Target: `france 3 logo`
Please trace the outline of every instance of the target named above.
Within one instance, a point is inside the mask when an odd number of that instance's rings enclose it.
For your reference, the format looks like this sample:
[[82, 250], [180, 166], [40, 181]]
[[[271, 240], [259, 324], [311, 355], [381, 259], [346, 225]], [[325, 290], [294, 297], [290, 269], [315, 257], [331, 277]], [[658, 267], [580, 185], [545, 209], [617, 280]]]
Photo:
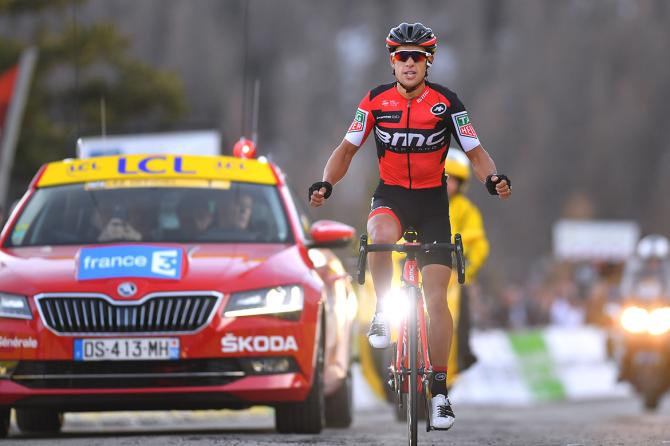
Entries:
[[79, 253], [77, 273], [77, 280], [89, 280], [111, 278], [137, 277], [180, 280], [182, 272], [183, 253], [182, 249], [133, 245], [122, 245], [124, 246], [102, 247], [82, 248]]

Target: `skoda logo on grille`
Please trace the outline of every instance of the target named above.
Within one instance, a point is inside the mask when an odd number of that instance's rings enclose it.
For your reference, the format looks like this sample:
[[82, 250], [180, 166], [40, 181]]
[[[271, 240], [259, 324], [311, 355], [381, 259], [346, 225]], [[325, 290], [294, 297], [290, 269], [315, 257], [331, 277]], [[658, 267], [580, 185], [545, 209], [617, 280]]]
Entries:
[[117, 289], [118, 294], [122, 297], [130, 297], [136, 294], [137, 290], [137, 286], [133, 283], [131, 282], [124, 282], [119, 285]]

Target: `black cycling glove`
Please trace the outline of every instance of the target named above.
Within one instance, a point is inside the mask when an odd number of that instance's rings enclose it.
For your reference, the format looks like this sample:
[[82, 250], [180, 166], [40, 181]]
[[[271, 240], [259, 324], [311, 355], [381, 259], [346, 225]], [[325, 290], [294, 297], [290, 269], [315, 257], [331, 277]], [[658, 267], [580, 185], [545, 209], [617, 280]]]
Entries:
[[329, 198], [332, 193], [333, 188], [332, 184], [326, 181], [319, 181], [321, 182], [316, 182], [311, 185], [309, 189], [309, 192], [308, 201], [311, 201], [312, 196], [315, 191], [319, 191], [321, 188], [325, 187], [326, 189], [324, 196], [325, 199]]
[[[491, 195], [499, 195], [496, 189], [496, 185], [503, 180], [505, 180], [511, 189], [511, 181], [506, 175], [502, 174], [495, 174], [486, 176], [486, 182], [485, 184], [488, 191]], [[491, 178], [495, 176], [497, 177], [497, 181], [494, 182]]]

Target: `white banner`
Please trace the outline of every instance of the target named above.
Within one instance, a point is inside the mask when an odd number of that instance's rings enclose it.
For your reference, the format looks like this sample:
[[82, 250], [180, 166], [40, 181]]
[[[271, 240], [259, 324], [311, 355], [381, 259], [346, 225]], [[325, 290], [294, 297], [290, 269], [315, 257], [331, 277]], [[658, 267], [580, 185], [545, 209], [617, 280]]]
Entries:
[[631, 221], [561, 220], [553, 225], [553, 250], [555, 257], [564, 260], [593, 260], [624, 261], [633, 253], [641, 231], [636, 223]]

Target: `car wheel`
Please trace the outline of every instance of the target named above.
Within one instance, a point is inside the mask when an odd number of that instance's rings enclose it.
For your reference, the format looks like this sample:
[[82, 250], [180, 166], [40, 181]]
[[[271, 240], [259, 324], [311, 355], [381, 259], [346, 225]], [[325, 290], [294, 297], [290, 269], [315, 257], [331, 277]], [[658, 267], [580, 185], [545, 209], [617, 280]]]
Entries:
[[5, 438], [8, 434], [10, 422], [10, 418], [11, 408], [2, 408], [0, 411], [0, 438]]
[[324, 357], [323, 346], [320, 339], [318, 343], [319, 347], [317, 354], [317, 358], [312, 387], [305, 402], [285, 404], [277, 406], [275, 412], [275, 422], [277, 431], [281, 433], [320, 433], [325, 424], [325, 405], [323, 375]]
[[353, 418], [352, 378], [350, 370], [346, 377], [342, 382], [338, 390], [326, 399], [326, 422], [328, 427], [346, 428], [351, 425]]
[[15, 409], [16, 415], [16, 422], [18, 427], [22, 432], [43, 433], [58, 433], [63, 425], [63, 413], [50, 409]]

